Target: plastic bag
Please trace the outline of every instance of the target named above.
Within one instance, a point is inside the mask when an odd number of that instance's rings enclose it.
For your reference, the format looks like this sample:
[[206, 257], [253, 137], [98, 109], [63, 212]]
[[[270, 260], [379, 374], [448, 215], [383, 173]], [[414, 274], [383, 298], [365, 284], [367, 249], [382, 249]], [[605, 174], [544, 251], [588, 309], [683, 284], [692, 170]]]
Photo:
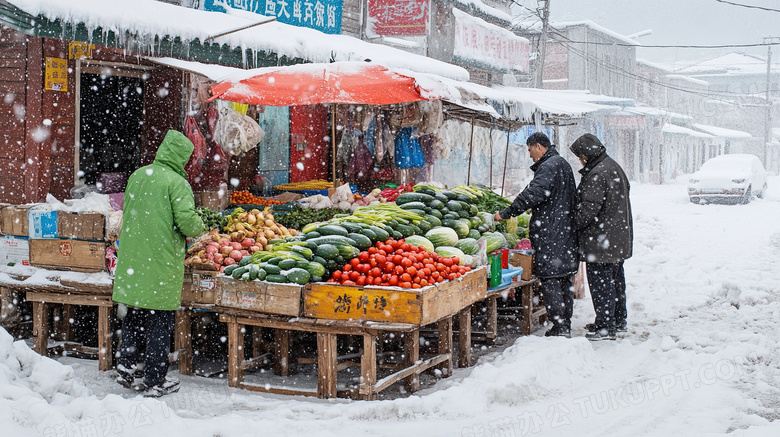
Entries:
[[189, 161], [184, 168], [189, 177], [191, 186], [193, 181], [201, 176], [202, 168], [202, 164], [207, 155], [208, 147], [206, 143], [206, 139], [200, 130], [193, 116], [188, 116], [185, 123], [184, 134], [194, 145], [194, 149]]
[[511, 218], [507, 220], [506, 225], [506, 229], [507, 233], [514, 234], [516, 234], [517, 230], [518, 222], [517, 216], [512, 216]]
[[402, 169], [423, 167], [425, 164], [425, 159], [419, 143], [417, 139], [414, 135], [415, 128], [411, 127], [403, 127], [396, 138], [395, 143], [395, 166]]
[[248, 151], [255, 147], [263, 138], [265, 134], [263, 130], [255, 120], [230, 108], [224, 107], [220, 109], [219, 118], [216, 124], [214, 134], [214, 140], [221, 145], [224, 150], [232, 155], [238, 155]]
[[586, 262], [580, 262], [578, 272], [574, 276], [573, 280], [574, 296], [575, 299], [581, 299], [585, 297], [586, 293], [586, 284], [587, 280], [586, 273]]

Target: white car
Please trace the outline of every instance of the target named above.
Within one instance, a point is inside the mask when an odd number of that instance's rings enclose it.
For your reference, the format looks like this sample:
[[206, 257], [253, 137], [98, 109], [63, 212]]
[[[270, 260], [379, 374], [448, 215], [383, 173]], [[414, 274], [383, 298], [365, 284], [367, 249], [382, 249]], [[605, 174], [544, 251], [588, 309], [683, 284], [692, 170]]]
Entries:
[[688, 192], [691, 203], [703, 204], [721, 201], [732, 203], [749, 203], [753, 197], [763, 198], [767, 188], [767, 173], [758, 157], [748, 154], [727, 154], [715, 157], [705, 162], [699, 170], [692, 174], [688, 186]]

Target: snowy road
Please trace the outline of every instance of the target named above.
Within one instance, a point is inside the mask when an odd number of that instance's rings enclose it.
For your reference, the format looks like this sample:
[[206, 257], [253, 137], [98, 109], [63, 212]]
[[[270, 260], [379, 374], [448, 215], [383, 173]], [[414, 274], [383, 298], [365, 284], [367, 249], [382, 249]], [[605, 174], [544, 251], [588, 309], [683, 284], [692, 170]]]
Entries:
[[183, 376], [181, 392], [161, 401], [135, 397], [112, 382], [109, 373], [99, 373], [95, 361], [68, 359], [57, 361], [39, 358], [22, 343], [15, 343], [2, 331], [0, 337], [0, 418], [5, 436], [149, 435], [226, 436], [275, 435], [348, 436], [598, 436], [718, 436], [780, 436], [780, 177], [770, 178], [767, 198], [738, 206], [689, 204], [684, 185], [635, 185], [632, 192], [635, 226], [635, 256], [626, 263], [629, 309], [629, 333], [619, 341], [591, 343], [584, 339], [584, 325], [594, 318], [589, 299], [576, 301], [573, 339], [548, 339], [536, 335], [518, 338], [513, 345], [485, 354], [473, 368], [456, 370], [456, 374], [411, 397], [371, 402], [308, 399], [258, 394], [227, 388], [225, 381]]

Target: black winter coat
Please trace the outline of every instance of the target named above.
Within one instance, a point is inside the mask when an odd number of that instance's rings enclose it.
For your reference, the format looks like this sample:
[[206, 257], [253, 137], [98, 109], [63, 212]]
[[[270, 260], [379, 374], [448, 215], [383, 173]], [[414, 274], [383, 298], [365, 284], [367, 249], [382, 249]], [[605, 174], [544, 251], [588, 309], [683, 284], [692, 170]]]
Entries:
[[595, 136], [586, 134], [575, 142], [570, 148], [576, 156], [587, 156], [587, 162], [580, 172], [582, 176], [577, 192], [579, 201], [575, 217], [579, 243], [579, 254], [582, 261], [594, 263], [616, 263], [632, 257], [633, 235], [633, 227], [632, 214], [629, 196], [630, 184], [621, 166], [607, 155], [605, 148]]
[[535, 252], [533, 266], [534, 276], [541, 278], [550, 278], [570, 276], [578, 271], [577, 246], [573, 215], [576, 204], [576, 187], [572, 169], [568, 162], [558, 154], [552, 146], [539, 160], [530, 167], [534, 174], [534, 178], [526, 188], [516, 197], [511, 206], [499, 212], [500, 216], [505, 219], [522, 214], [530, 208], [532, 215], [529, 225], [529, 238]]

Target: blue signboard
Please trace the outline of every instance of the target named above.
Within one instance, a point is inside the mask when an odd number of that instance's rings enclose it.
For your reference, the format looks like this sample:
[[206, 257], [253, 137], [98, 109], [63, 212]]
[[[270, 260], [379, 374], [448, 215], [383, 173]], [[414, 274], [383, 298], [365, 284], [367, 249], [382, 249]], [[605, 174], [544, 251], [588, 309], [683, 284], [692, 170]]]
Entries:
[[205, 0], [203, 6], [206, 11], [226, 12], [225, 6], [232, 8], [251, 12], [271, 17], [275, 17], [279, 22], [296, 26], [315, 29], [328, 34], [340, 34], [343, 5], [343, 0]]
[[[510, 139], [510, 143], [517, 144], [526, 145], [526, 140], [529, 136], [537, 131], [536, 126], [534, 125], [526, 125], [517, 130], [511, 131]], [[553, 130], [551, 126], [543, 125], [541, 131], [541, 132], [545, 133], [552, 141], [553, 135]]]

